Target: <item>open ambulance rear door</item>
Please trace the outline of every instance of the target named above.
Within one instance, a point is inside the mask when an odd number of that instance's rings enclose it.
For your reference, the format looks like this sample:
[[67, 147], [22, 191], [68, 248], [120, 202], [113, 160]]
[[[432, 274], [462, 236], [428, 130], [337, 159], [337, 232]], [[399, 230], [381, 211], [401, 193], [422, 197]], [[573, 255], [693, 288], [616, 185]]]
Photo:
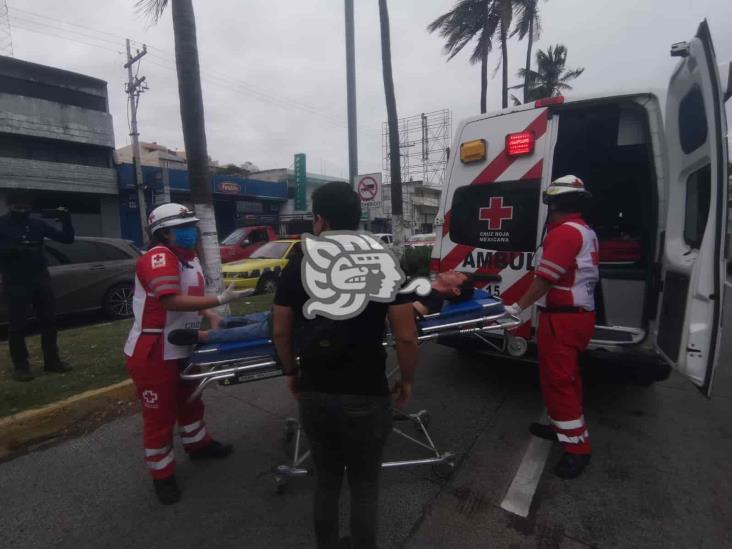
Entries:
[[671, 55], [681, 57], [669, 83], [665, 121], [668, 170], [665, 238], [661, 252], [662, 281], [656, 338], [656, 347], [669, 363], [693, 382], [705, 395], [710, 396], [714, 371], [718, 361], [724, 300], [725, 264], [725, 241], [727, 206], [727, 133], [724, 106], [725, 91], [721, 87], [709, 28], [705, 20], [691, 41], [672, 45]]

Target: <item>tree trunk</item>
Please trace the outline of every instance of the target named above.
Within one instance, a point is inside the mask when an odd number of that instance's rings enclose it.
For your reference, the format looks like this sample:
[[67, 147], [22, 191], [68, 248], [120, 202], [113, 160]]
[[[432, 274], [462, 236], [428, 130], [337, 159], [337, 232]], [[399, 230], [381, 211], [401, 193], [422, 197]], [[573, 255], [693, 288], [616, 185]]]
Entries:
[[397, 111], [392, 69], [390, 41], [390, 30], [387, 0], [379, 0], [383, 78], [384, 84], [389, 134], [390, 174], [391, 178], [392, 227], [394, 250], [396, 255], [401, 258], [403, 254], [403, 245], [404, 241], [402, 217], [402, 198], [400, 152]]
[[206, 292], [210, 294], [219, 293], [222, 289], [221, 262], [209, 176], [209, 170], [202, 95], [196, 34], [195, 17], [191, 0], [172, 0], [171, 4], [175, 42], [175, 48], [181, 117], [192, 201], [197, 216], [200, 220], [199, 227], [201, 236], [199, 244], [199, 256], [201, 260], [206, 280]]
[[534, 19], [533, 14], [529, 22], [529, 26], [527, 50], [525, 69], [524, 85], [523, 90], [523, 100], [525, 104], [528, 100], [530, 83], [531, 55], [532, 53], [533, 39], [533, 31]]
[[501, 34], [502, 64], [502, 108], [504, 109], [508, 107], [508, 56], [507, 37], [508, 31], [507, 26], [502, 19], [501, 26]]
[[487, 48], [484, 45], [481, 58], [481, 104], [480, 106], [481, 110], [481, 114], [487, 113], [487, 96], [488, 74], [488, 55]]

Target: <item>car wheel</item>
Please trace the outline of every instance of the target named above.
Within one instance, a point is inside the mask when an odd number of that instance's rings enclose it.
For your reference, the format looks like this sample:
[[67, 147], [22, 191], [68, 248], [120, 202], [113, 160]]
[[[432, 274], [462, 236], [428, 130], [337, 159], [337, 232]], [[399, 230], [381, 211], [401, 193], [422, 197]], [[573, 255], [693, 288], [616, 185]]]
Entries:
[[130, 283], [120, 283], [110, 288], [105, 295], [102, 308], [106, 316], [113, 319], [118, 319], [127, 318], [133, 315], [132, 303], [134, 292], [134, 286]]
[[269, 274], [261, 278], [258, 284], [258, 293], [274, 293], [277, 288], [277, 278], [273, 275]]

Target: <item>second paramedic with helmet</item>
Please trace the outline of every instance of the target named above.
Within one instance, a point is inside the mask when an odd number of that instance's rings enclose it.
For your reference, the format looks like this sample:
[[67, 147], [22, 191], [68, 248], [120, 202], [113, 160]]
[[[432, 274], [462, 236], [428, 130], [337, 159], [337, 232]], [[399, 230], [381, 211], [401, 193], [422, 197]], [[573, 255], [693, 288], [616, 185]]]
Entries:
[[536, 436], [560, 442], [565, 452], [553, 471], [562, 478], [574, 478], [580, 475], [590, 461], [591, 449], [588, 431], [584, 421], [582, 401], [582, 384], [579, 368], [579, 353], [587, 347], [593, 334], [595, 322], [594, 290], [599, 278], [598, 261], [598, 241], [595, 233], [581, 216], [591, 197], [580, 178], [569, 175], [554, 180], [543, 195], [543, 202], [548, 205], [547, 234], [536, 257], [534, 280], [525, 294], [513, 305], [506, 307], [507, 313], [518, 314], [537, 302], [540, 311], [537, 340], [542, 395], [548, 412], [550, 425], [533, 423], [529, 430]]
[[144, 429], [144, 455], [158, 499], [165, 504], [175, 503], [181, 497], [174, 474], [173, 430], [177, 421], [183, 447], [191, 459], [223, 458], [231, 453], [232, 447], [212, 440], [203, 421], [204, 406], [200, 398], [188, 401], [194, 388], [179, 380], [179, 363], [191, 354], [191, 346], [170, 344], [168, 334], [175, 329], [199, 327], [201, 315], [214, 316], [206, 310], [232, 301], [249, 293], [228, 288], [219, 295], [204, 296], [204, 277], [195, 249], [198, 238], [197, 219], [192, 210], [180, 204], [170, 203], [158, 207], [149, 215], [149, 228], [154, 244], [137, 262], [133, 307], [135, 320], [125, 345], [126, 365], [141, 400]]

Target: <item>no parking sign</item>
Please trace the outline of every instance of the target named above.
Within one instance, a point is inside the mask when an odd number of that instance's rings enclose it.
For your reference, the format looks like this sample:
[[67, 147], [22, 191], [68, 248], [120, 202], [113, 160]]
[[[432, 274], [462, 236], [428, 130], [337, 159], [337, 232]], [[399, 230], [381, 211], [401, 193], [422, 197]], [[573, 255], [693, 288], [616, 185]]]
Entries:
[[355, 189], [358, 194], [361, 201], [362, 205], [370, 207], [378, 207], [381, 203], [381, 197], [382, 177], [381, 173], [375, 173], [359, 176], [356, 181]]

